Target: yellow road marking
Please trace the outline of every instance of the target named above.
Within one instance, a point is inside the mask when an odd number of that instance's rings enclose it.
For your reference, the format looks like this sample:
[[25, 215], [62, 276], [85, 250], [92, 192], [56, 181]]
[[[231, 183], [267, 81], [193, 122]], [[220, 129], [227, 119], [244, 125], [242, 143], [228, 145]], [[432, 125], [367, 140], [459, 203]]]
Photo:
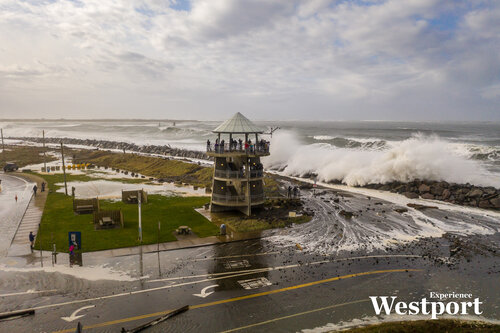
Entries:
[[[196, 309], [227, 303], [269, 295], [316, 285], [348, 278], [378, 274], [400, 272], [410, 272], [423, 271], [419, 269], [392, 269], [390, 270], [380, 270], [357, 273], [336, 277], [316, 281], [284, 288], [257, 293], [238, 297], [201, 304], [190, 306], [189, 309]], [[101, 323], [97, 324], [84, 326], [84, 329], [89, 329], [107, 326], [121, 323], [154, 317], [164, 315], [172, 310], [167, 310], [160, 312], [152, 313], [138, 316], [125, 318]], [[74, 332], [74, 328], [68, 329], [52, 332], [55, 333], [69, 333]]]
[[252, 324], [245, 326], [235, 328], [221, 332], [219, 333], [225, 333], [234, 332], [240, 330], [254, 327], [267, 324], [281, 320], [295, 317], [307, 314], [321, 311], [329, 309], [343, 306], [353, 304], [361, 303], [371, 301], [368, 299], [364, 300], [360, 300], [349, 302], [338, 304], [331, 305], [329, 306], [316, 309], [290, 315], [276, 318], [261, 322]]
[[387, 273], [397, 272], [414, 271], [421, 271], [414, 269], [394, 269], [392, 270], [381, 270], [350, 274], [342, 276], [312, 282], [289, 287], [253, 294], [238, 297], [229, 299], [216, 301], [208, 303], [201, 304], [190, 306], [190, 309], [194, 309], [232, 302], [247, 299], [268, 295], [311, 286], [334, 281], [355, 277], [369, 275]]

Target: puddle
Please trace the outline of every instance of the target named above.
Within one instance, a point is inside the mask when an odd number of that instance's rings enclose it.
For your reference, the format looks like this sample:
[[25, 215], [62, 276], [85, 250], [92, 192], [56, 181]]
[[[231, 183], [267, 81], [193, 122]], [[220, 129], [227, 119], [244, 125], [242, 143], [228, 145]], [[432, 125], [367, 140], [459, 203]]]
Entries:
[[[95, 180], [97, 181], [79, 182], [68, 182], [68, 192], [71, 193], [71, 187], [75, 187], [75, 194], [76, 198], [91, 198], [98, 197], [102, 199], [121, 199], [121, 194], [122, 190], [144, 190], [149, 194], [158, 194], [166, 196], [208, 196], [205, 193], [205, 189], [199, 189], [195, 190], [191, 187], [183, 187], [177, 186], [171, 183], [156, 184], [134, 184], [103, 180]], [[61, 187], [56, 191], [60, 193], [64, 193], [64, 183], [57, 183], [56, 185]]]

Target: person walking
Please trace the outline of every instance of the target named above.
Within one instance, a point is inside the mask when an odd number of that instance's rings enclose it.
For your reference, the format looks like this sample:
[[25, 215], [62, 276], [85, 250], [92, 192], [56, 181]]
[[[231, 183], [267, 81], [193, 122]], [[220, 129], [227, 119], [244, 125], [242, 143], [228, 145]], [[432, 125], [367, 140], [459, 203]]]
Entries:
[[44, 182], [42, 182], [41, 187], [41, 192], [44, 192], [45, 190], [46, 183]]
[[18, 197], [16, 193], [15, 196], [15, 200], [17, 204], [18, 198]]
[[292, 187], [290, 185], [287, 190], [287, 198], [291, 198], [292, 191]]
[[29, 234], [30, 248], [32, 252], [34, 248], [34, 244], [35, 236], [31, 230]]
[[207, 151], [210, 151], [211, 149], [211, 144], [209, 139], [207, 139]]
[[34, 196], [36, 196], [38, 187], [37, 187], [36, 183], [33, 188]]

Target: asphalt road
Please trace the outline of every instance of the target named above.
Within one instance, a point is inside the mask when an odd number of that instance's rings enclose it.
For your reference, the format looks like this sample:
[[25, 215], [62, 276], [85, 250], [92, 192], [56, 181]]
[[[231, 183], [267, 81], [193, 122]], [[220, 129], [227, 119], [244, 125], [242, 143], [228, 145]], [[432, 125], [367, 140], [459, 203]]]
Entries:
[[[24, 213], [31, 197], [33, 184], [19, 177], [10, 174], [0, 173], [1, 186], [0, 197], [0, 256], [3, 256], [7, 251], [14, 236], [23, 213]], [[17, 203], [15, 198], [17, 194]]]
[[[143, 255], [144, 278], [140, 278], [140, 256], [114, 257], [84, 256], [84, 267], [94, 266], [88, 271], [68, 267], [66, 272], [83, 275], [86, 279], [51, 271], [50, 261], [45, 263], [45, 272], [35, 268], [38, 262], [32, 258], [25, 258], [34, 268], [14, 270], [0, 270], [0, 312], [34, 308], [36, 315], [0, 322], [0, 332], [74, 332], [79, 320], [88, 332], [120, 332], [121, 328], [131, 329], [161, 316], [171, 310], [190, 305], [189, 310], [144, 331], [154, 332], [293, 332], [317, 328], [316, 332], [335, 328], [338, 324], [368, 320], [376, 315], [368, 296], [396, 296], [405, 301], [419, 301], [432, 291], [443, 292], [451, 291], [471, 293], [482, 300], [483, 318], [500, 319], [498, 301], [500, 297], [498, 247], [500, 236], [498, 232], [467, 236], [463, 244], [446, 237], [425, 238], [382, 248], [373, 247], [378, 237], [370, 238], [370, 234], [380, 234], [403, 228], [396, 224], [397, 216], [388, 207], [360, 197], [351, 197], [339, 203], [323, 198], [312, 198], [311, 206], [318, 214], [318, 221], [289, 229], [291, 233], [301, 231], [301, 237], [292, 239], [311, 239], [308, 244], [297, 245], [290, 241], [279, 242], [288, 230], [279, 230], [279, 236], [253, 240]], [[340, 205], [354, 207], [365, 204], [370, 201], [372, 208], [350, 223], [337, 215]], [[122, 279], [104, 280], [98, 276], [111, 268], [128, 274]], [[403, 217], [404, 225], [411, 231], [424, 223], [412, 225], [408, 215]], [[482, 231], [495, 226], [494, 221], [484, 216]], [[447, 212], [446, 220], [461, 229], [452, 212]], [[434, 225], [442, 213], [430, 212], [428, 218]], [[452, 255], [450, 249], [461, 244], [457, 255]], [[61, 254], [58, 262], [65, 264], [65, 258]], [[381, 215], [382, 210], [387, 210], [387, 218]], [[353, 247], [357, 242], [364, 246]], [[98, 279], [90, 278], [96, 274]]]
[[[79, 320], [90, 332], [119, 332], [122, 327], [129, 329], [159, 317], [167, 311], [189, 305], [188, 311], [147, 330], [147, 332], [210, 332], [233, 331], [256, 332], [287, 332], [323, 326], [332, 323], [374, 316], [374, 311], [367, 296], [396, 295], [406, 300], [418, 300], [436, 289], [459, 290], [468, 289], [484, 300], [486, 317], [499, 317], [498, 310], [489, 299], [498, 295], [498, 288], [486, 290], [483, 285], [493, 286], [499, 275], [486, 274], [492, 263], [469, 263], [450, 268], [418, 255], [407, 255], [403, 253], [383, 253], [366, 256], [354, 254], [342, 256], [328, 257], [305, 253], [294, 247], [278, 248], [262, 240], [251, 241], [161, 253], [162, 276], [158, 272], [157, 254], [144, 255], [145, 274], [150, 276], [136, 282], [88, 281], [53, 275], [38, 290], [56, 290], [48, 293], [0, 296], [2, 310], [36, 308], [36, 315], [0, 323], [0, 331], [14, 331], [21, 326], [25, 332], [73, 332]], [[115, 259], [126, 265], [137, 265], [138, 255]], [[24, 281], [30, 286], [40, 273], [34, 273]], [[70, 317], [84, 315], [68, 323], [63, 317]], [[16, 279], [15, 275], [9, 276], [3, 275], [2, 279]], [[475, 265], [474, 272], [466, 269], [471, 265]], [[249, 279], [260, 279], [249, 284]], [[18, 284], [18, 289], [26, 288]]]

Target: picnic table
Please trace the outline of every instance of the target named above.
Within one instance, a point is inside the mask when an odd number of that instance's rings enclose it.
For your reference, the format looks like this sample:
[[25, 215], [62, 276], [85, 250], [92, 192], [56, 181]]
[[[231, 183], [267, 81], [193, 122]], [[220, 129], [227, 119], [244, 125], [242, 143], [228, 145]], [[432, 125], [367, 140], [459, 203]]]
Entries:
[[106, 217], [102, 217], [99, 222], [100, 222], [101, 227], [102, 226], [109, 226], [113, 224], [113, 221], [111, 217], [104, 216]]
[[191, 228], [187, 226], [179, 226], [178, 229], [176, 229], [177, 234], [183, 234], [187, 235], [191, 233]]

